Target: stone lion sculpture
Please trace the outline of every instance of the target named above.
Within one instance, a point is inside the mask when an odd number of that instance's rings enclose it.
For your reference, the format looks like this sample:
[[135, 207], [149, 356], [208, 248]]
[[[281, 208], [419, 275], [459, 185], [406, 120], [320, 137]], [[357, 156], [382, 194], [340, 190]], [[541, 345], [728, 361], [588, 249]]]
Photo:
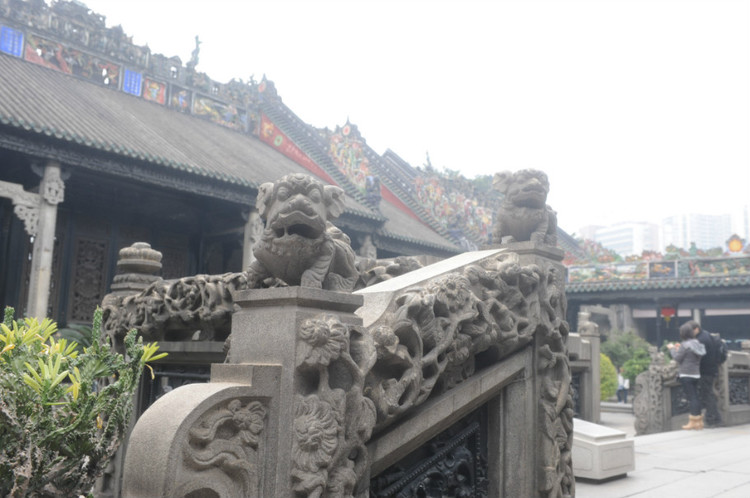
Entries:
[[309, 176], [302, 174], [289, 174], [273, 183], [265, 183], [260, 186], [256, 204], [260, 215], [266, 222], [265, 230], [253, 250], [255, 258], [248, 269], [248, 281], [260, 282], [269, 277], [275, 277], [292, 286], [297, 285], [339, 291], [349, 291], [353, 289], [359, 275], [355, 265], [355, 255], [351, 247], [349, 237], [331, 223], [344, 210], [344, 191], [337, 186], [325, 185]]
[[557, 242], [557, 222], [556, 213], [546, 203], [549, 187], [548, 177], [544, 172], [532, 169], [526, 169], [512, 173], [507, 171], [496, 174], [493, 181], [493, 187], [505, 195], [497, 214], [493, 231], [493, 243], [500, 244], [513, 242], [530, 241], [555, 246]]

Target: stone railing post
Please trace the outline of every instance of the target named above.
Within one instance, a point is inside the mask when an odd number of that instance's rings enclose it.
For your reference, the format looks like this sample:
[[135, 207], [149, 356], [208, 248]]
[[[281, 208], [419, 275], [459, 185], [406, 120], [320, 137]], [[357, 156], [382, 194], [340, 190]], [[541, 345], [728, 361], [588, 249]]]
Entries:
[[591, 368], [586, 374], [583, 389], [585, 393], [584, 398], [586, 406], [581, 408], [586, 411], [584, 419], [598, 424], [600, 420], [601, 400], [600, 381], [600, 353], [601, 343], [598, 325], [590, 321], [590, 313], [584, 312], [579, 312], [578, 316], [579, 332], [581, 338], [589, 343], [591, 360]]
[[124, 497], [189, 496], [285, 497], [300, 496], [366, 496], [369, 480], [369, 465], [365, 445], [375, 422], [375, 409], [362, 394], [364, 378], [360, 363], [373, 363], [374, 350], [368, 336], [361, 333], [361, 319], [353, 313], [362, 303], [362, 296], [303, 287], [242, 290], [234, 298], [240, 309], [233, 315], [231, 345], [226, 364], [213, 364], [210, 383], [185, 385], [163, 396], [144, 413], [131, 434], [125, 463], [123, 491]]
[[[564, 319], [566, 312], [565, 289], [565, 269], [562, 264], [563, 252], [556, 247], [537, 242], [525, 241], [499, 245], [499, 251], [517, 253], [519, 265], [539, 267], [547, 280], [544, 295], [540, 295], [540, 309], [535, 311], [542, 315], [547, 315], [552, 322], [552, 333], [546, 336], [534, 334], [534, 366], [533, 387], [518, 395], [517, 404], [523, 399], [528, 404], [530, 392], [538, 402], [535, 409], [527, 411], [526, 423], [529, 434], [536, 433], [529, 439], [518, 438], [519, 447], [507, 451], [507, 472], [516, 477], [505, 491], [507, 496], [544, 496], [563, 495], [574, 488], [572, 472], [568, 474], [565, 470], [566, 465], [570, 465], [573, 439], [572, 420], [571, 372], [567, 349], [568, 326]], [[527, 443], [536, 448], [534, 466], [537, 474], [531, 480], [528, 476], [528, 470], [522, 460], [508, 456], [520, 453]], [[513, 399], [514, 391], [509, 389], [509, 398]], [[555, 436], [554, 429], [559, 431]], [[524, 389], [519, 386], [516, 390]]]

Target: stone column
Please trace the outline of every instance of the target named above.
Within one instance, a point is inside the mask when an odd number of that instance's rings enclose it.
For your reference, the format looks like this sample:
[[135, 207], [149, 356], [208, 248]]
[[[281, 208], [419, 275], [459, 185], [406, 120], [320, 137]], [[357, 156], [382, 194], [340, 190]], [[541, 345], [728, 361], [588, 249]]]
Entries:
[[27, 306], [27, 313], [31, 316], [41, 319], [47, 316], [50, 284], [52, 273], [52, 265], [57, 213], [57, 205], [64, 199], [64, 184], [61, 178], [60, 164], [55, 161], [49, 161], [45, 167], [40, 187], [40, 197], [38, 211], [38, 219], [33, 248], [31, 273]]

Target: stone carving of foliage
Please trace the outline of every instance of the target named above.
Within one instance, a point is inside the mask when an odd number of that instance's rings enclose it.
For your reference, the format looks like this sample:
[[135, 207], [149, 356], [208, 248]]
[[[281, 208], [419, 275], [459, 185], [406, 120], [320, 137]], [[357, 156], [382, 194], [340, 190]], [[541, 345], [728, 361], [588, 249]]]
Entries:
[[259, 401], [234, 399], [224, 406], [214, 409], [203, 416], [194, 427], [189, 430], [187, 439], [183, 447], [184, 463], [200, 480], [200, 471], [219, 469], [228, 476], [227, 481], [237, 488], [233, 490], [233, 496], [259, 496], [259, 489], [261, 460], [261, 434], [265, 427], [266, 407]]
[[357, 259], [357, 267], [359, 274], [359, 278], [355, 289], [365, 288], [404, 274], [423, 267], [417, 258], [409, 256], [400, 256], [391, 261], [386, 261], [363, 257]]
[[247, 287], [246, 275], [242, 273], [228, 273], [223, 275], [199, 275], [166, 281], [161, 279], [152, 283], [140, 293], [119, 298], [109, 295], [103, 302], [103, 322], [105, 330], [116, 338], [124, 337], [128, 330], [135, 328], [147, 340], [190, 340], [194, 332], [200, 331], [199, 339], [208, 340], [227, 335], [230, 329], [231, 315], [235, 310], [232, 293]]
[[571, 374], [566, 344], [568, 333], [568, 325], [564, 320], [566, 304], [562, 277], [554, 267], [550, 267], [542, 278], [546, 282], [539, 286], [540, 324], [536, 332], [538, 352], [537, 374], [540, 380], [541, 396], [539, 407], [540, 415], [540, 448], [542, 477], [539, 490], [542, 496], [554, 497], [575, 496], [575, 486], [572, 465], [573, 419], [575, 411], [571, 389]]
[[375, 361], [375, 353], [371, 338], [359, 328], [344, 324], [334, 315], [325, 314], [302, 321], [297, 333], [296, 372], [301, 385], [295, 400], [295, 417], [293, 429], [293, 468], [291, 477], [294, 491], [299, 496], [321, 497], [360, 496], [366, 491], [369, 480], [369, 460], [365, 445], [371, 435], [375, 422], [375, 409], [373, 403], [363, 395], [364, 376]]
[[488, 497], [487, 426], [486, 420], [487, 410], [486, 405], [453, 425], [428, 442], [399, 461], [394, 463], [371, 481], [370, 498], [404, 498], [418, 496], [440, 496], [484, 498]]
[[651, 363], [648, 369], [637, 376], [636, 381], [636, 395], [633, 402], [634, 413], [636, 417], [635, 428], [638, 435], [660, 432], [665, 430], [662, 412], [664, 399], [663, 385], [665, 381], [674, 380], [677, 374], [677, 366], [675, 362], [665, 357], [664, 353], [659, 352], [656, 347], [650, 347], [649, 351], [651, 358]]
[[506, 357], [538, 337], [538, 370], [540, 381], [540, 440], [542, 460], [540, 468], [540, 493], [544, 496], [571, 496], [575, 493], [571, 459], [574, 409], [570, 386], [571, 376], [565, 343], [569, 328], [564, 320], [566, 305], [562, 277], [553, 266], [542, 268], [536, 265], [520, 266], [517, 254], [505, 253], [436, 279], [421, 287], [408, 290], [396, 298], [389, 312], [372, 324], [370, 329], [375, 345], [378, 359], [366, 378], [366, 392], [377, 408], [377, 430], [384, 428], [412, 408], [424, 402], [430, 395], [447, 390], [469, 377], [478, 368]]
[[484, 353], [493, 361], [508, 355], [530, 342], [537, 327], [529, 310], [538, 304], [537, 290], [541, 277], [539, 268], [519, 266], [516, 255], [508, 255], [466, 267], [461, 271], [434, 280], [423, 287], [408, 290], [395, 300], [395, 308], [370, 327], [377, 351], [377, 361], [366, 381], [367, 394], [375, 403], [378, 415], [378, 428], [384, 427], [409, 409], [422, 403], [434, 392], [445, 391], [470, 376], [475, 370], [477, 354]]

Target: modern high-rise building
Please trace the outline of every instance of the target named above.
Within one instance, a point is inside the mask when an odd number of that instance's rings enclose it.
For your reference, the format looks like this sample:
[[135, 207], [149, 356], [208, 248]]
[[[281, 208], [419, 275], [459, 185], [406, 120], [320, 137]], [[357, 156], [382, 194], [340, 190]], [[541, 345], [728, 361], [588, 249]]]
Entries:
[[634, 255], [640, 255], [644, 251], [660, 251], [659, 226], [653, 223], [637, 222], [624, 222], [605, 227], [600, 227], [595, 230], [593, 236], [593, 240], [602, 244], [605, 248], [613, 250], [623, 256]]
[[662, 221], [662, 239], [664, 247], [671, 245], [688, 250], [693, 242], [698, 249], [705, 250], [720, 247], [725, 247], [727, 241], [733, 233], [732, 228], [732, 218], [729, 214], [717, 215], [691, 214], [670, 216]]

